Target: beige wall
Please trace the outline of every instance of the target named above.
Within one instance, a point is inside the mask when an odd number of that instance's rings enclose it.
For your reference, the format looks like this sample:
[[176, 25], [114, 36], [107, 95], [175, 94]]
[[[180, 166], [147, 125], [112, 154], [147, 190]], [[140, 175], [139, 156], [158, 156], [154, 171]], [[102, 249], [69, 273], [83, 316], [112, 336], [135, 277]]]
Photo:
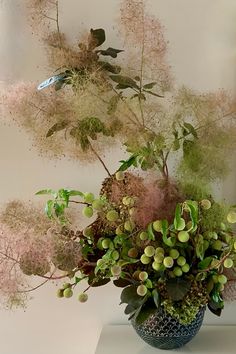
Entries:
[[[166, 35], [170, 43], [170, 61], [178, 83], [202, 90], [216, 89], [220, 87], [235, 90], [236, 74], [236, 0], [149, 0], [150, 8], [162, 21], [166, 28]], [[83, 305], [77, 303], [76, 299], [59, 300], [54, 296], [55, 290], [52, 286], [39, 290], [34, 294], [35, 299], [30, 302], [26, 312], [20, 311], [13, 313], [0, 311], [0, 354], [41, 354], [45, 353], [56, 354], [93, 354], [102, 324], [126, 322], [126, 318], [123, 314], [122, 308], [118, 306], [119, 300], [119, 290], [109, 286], [91, 291], [89, 302]], [[101, 181], [105, 177], [102, 168], [98, 165], [83, 168], [79, 164], [63, 160], [56, 162], [39, 158], [35, 150], [30, 150], [30, 141], [23, 132], [19, 132], [16, 127], [3, 124], [0, 119], [0, 158], [1, 170], [0, 203], [16, 197], [28, 199], [39, 189], [46, 186], [55, 187], [68, 186], [97, 192]], [[42, 53], [37, 43], [33, 42], [30, 31], [26, 26], [22, 4], [24, 0], [4, 0], [0, 8], [0, 74], [1, 86], [4, 82], [25, 79], [41, 80], [45, 74], [36, 67], [43, 61]], [[117, 16], [119, 0], [61, 0], [64, 15], [63, 30], [76, 32], [81, 22], [87, 23], [88, 27], [105, 27], [116, 41], [113, 19]], [[218, 187], [218, 194], [235, 203], [236, 193], [235, 170], [226, 182]], [[227, 305], [220, 321], [207, 313], [206, 323], [236, 324], [236, 305]], [[111, 152], [107, 161], [110, 168], [115, 167], [115, 163], [119, 158], [119, 152]], [[235, 168], [235, 160], [231, 165]]]

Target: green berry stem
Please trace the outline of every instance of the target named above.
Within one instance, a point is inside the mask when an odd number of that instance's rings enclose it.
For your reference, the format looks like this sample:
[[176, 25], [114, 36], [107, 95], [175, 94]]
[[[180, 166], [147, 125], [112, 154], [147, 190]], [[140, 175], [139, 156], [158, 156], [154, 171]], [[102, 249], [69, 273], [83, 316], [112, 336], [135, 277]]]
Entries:
[[225, 259], [228, 258], [228, 257], [231, 253], [231, 249], [227, 254], [218, 261], [219, 262], [213, 265], [215, 266], [210, 266], [207, 268], [203, 270], [201, 270], [197, 273], [207, 272], [213, 269], [217, 268], [224, 263]]

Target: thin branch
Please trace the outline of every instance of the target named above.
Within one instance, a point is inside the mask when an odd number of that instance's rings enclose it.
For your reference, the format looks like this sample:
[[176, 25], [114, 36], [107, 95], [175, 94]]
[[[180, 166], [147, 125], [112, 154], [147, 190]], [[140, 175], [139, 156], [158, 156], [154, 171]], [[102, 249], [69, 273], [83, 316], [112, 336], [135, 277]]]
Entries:
[[62, 48], [62, 41], [60, 29], [59, 20], [59, 0], [57, 0], [56, 3], [56, 20], [57, 30], [59, 38], [60, 44], [60, 48]]
[[93, 147], [91, 143], [90, 144], [90, 148], [91, 150], [98, 159], [106, 171], [110, 178], [112, 176], [104, 162], [100, 156], [97, 152]]

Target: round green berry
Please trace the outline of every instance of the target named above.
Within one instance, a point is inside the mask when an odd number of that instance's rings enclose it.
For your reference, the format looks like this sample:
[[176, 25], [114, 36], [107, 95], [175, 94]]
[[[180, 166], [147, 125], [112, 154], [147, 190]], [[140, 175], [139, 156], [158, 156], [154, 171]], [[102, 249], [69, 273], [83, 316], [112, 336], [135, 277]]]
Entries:
[[114, 222], [118, 220], [119, 216], [118, 212], [115, 210], [112, 210], [108, 211], [106, 215], [106, 219], [111, 222]]
[[65, 283], [62, 285], [62, 289], [66, 289], [71, 287], [71, 284], [69, 283]]
[[219, 275], [218, 276], [218, 281], [219, 283], [224, 285], [225, 284], [227, 283], [227, 277], [225, 275], [221, 274]]
[[145, 255], [149, 257], [153, 257], [155, 253], [155, 248], [152, 246], [147, 246], [144, 250]]
[[111, 267], [111, 272], [113, 276], [119, 276], [121, 273], [121, 267], [119, 265], [115, 265]]
[[177, 230], [179, 231], [184, 230], [184, 229], [186, 225], [185, 220], [182, 218], [181, 217], [177, 226]]
[[136, 210], [133, 206], [132, 208], [129, 209], [129, 215], [132, 216], [133, 216]]
[[173, 272], [176, 277], [178, 277], [182, 276], [183, 273], [181, 268], [179, 267], [174, 267]]
[[149, 264], [151, 262], [151, 258], [150, 258], [144, 254], [143, 254], [140, 259], [141, 263], [147, 265], [145, 264]]
[[236, 240], [234, 243], [234, 248], [236, 251]]
[[161, 247], [157, 247], [155, 251], [155, 254], [158, 255], [164, 255], [165, 252], [163, 248]]
[[184, 266], [186, 264], [186, 260], [185, 257], [181, 256], [177, 259], [177, 264], [180, 266]]
[[190, 268], [189, 264], [185, 263], [182, 267], [182, 271], [185, 273], [188, 273], [190, 269]]
[[137, 294], [140, 296], [145, 296], [147, 293], [147, 287], [146, 286], [142, 284], [143, 285], [139, 285], [137, 289]]
[[126, 220], [128, 221], [125, 221], [124, 225], [124, 229], [129, 232], [132, 232], [135, 226], [133, 222], [130, 220]]
[[135, 203], [133, 198], [128, 196], [124, 197], [123, 196], [122, 203], [126, 206], [131, 206], [131, 208], [134, 204]]
[[91, 218], [93, 215], [93, 208], [89, 206], [87, 206], [83, 208], [82, 212], [85, 217]]
[[225, 268], [229, 268], [233, 267], [234, 263], [232, 259], [230, 258], [226, 258], [224, 261], [224, 266]]
[[64, 296], [64, 289], [58, 289], [57, 292], [57, 297], [59, 298], [63, 298]]
[[159, 271], [161, 267], [161, 263], [156, 261], [155, 260], [152, 264], [152, 268], [156, 271]]
[[85, 293], [81, 293], [80, 295], [79, 293], [78, 300], [79, 302], [84, 303], [88, 300], [88, 295]]
[[189, 238], [189, 233], [186, 231], [181, 231], [178, 233], [178, 237], [179, 241], [183, 243], [188, 242]]
[[164, 258], [163, 263], [166, 268], [172, 268], [174, 264], [174, 261], [172, 257], [168, 256]]
[[161, 220], [158, 220], [154, 221], [152, 225], [153, 225], [153, 229], [158, 232], [161, 232], [162, 230], [162, 221]]
[[138, 254], [138, 250], [137, 249], [133, 247], [134, 248], [129, 249], [128, 252], [128, 256], [131, 258], [137, 258]]
[[93, 237], [94, 233], [93, 235], [93, 231], [92, 227], [89, 226], [87, 227], [83, 230], [83, 235], [86, 237], [90, 237], [88, 238]]
[[144, 271], [141, 271], [139, 274], [139, 279], [142, 281], [146, 281], [148, 278], [148, 273]]
[[99, 199], [95, 199], [92, 203], [92, 207], [96, 210], [100, 211], [102, 210], [104, 205], [103, 201], [102, 201]]
[[116, 261], [119, 259], [119, 255], [120, 256], [118, 251], [117, 250], [113, 250], [115, 251], [112, 251], [111, 258]]
[[158, 263], [162, 263], [164, 258], [164, 255], [160, 253], [161, 254], [155, 254], [154, 257], [154, 261]]
[[115, 234], [119, 236], [124, 234], [123, 228], [121, 225], [117, 227], [115, 232], [117, 233]]
[[179, 251], [175, 249], [171, 249], [169, 253], [169, 256], [173, 258], [173, 259], [177, 259], [179, 256]]
[[202, 209], [207, 210], [211, 208], [211, 202], [207, 199], [203, 199], [200, 203], [200, 204], [202, 208]]
[[234, 211], [230, 211], [227, 216], [227, 220], [228, 222], [234, 224], [232, 223], [236, 223], [236, 212]]
[[63, 295], [65, 298], [69, 298], [73, 296], [73, 292], [71, 288], [68, 288], [63, 291]]
[[212, 247], [214, 249], [220, 251], [222, 249], [223, 245], [222, 241], [218, 240], [217, 240], [213, 242]]
[[92, 203], [94, 200], [94, 194], [92, 193], [84, 193], [84, 201], [87, 203]]
[[102, 243], [102, 248], [104, 249], [108, 249], [110, 245], [111, 241], [111, 240], [107, 238], [103, 240]]
[[148, 233], [144, 231], [142, 231], [139, 235], [140, 239], [143, 241], [147, 240], [148, 238]]
[[117, 171], [115, 175], [117, 181], [120, 181], [124, 179], [124, 172], [122, 171]]

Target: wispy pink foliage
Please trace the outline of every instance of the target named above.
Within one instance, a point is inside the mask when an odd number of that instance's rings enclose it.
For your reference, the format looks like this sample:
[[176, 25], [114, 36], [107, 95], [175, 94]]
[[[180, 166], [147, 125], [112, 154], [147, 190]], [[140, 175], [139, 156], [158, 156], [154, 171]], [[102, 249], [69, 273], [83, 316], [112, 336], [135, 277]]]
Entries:
[[171, 221], [173, 217], [176, 205], [176, 204], [182, 200], [181, 196], [174, 184], [169, 184], [163, 188], [158, 185], [161, 181], [150, 181], [144, 184], [145, 188], [142, 194], [138, 200], [136, 204], [136, 211], [134, 217], [136, 224], [142, 228], [146, 228], [149, 223], [155, 220], [162, 219], [166, 219]]
[[[134, 69], [140, 68], [140, 74], [147, 79], [151, 79], [156, 80], [161, 90], [165, 91], [171, 87], [172, 80], [169, 66], [166, 60], [167, 43], [164, 37], [164, 29], [158, 19], [146, 12], [145, 2], [142, 0], [123, 0], [121, 4], [121, 15], [120, 19], [121, 27], [125, 35], [126, 43], [132, 53], [133, 48], [132, 66], [136, 68]], [[138, 61], [137, 66], [133, 64]]]

